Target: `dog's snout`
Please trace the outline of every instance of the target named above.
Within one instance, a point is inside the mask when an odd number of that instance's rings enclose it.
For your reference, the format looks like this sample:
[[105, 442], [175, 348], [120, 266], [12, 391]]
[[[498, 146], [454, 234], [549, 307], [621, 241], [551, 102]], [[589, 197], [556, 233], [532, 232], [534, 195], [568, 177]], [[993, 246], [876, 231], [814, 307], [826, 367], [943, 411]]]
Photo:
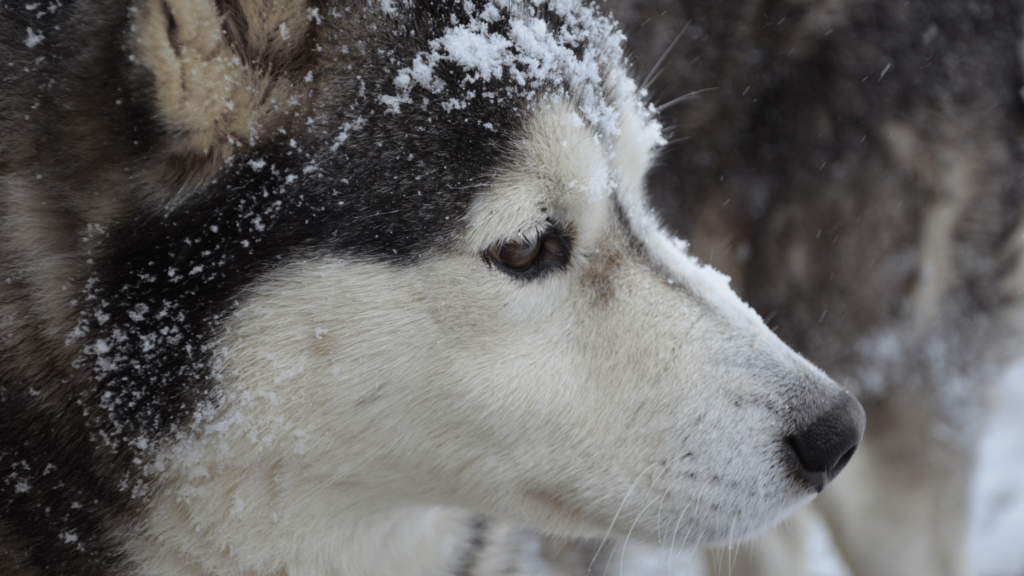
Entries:
[[796, 433], [786, 438], [786, 443], [794, 453], [797, 466], [797, 475], [812, 487], [819, 492], [838, 475], [852, 457], [863, 436], [866, 421], [864, 409], [849, 393], [842, 393], [835, 403]]

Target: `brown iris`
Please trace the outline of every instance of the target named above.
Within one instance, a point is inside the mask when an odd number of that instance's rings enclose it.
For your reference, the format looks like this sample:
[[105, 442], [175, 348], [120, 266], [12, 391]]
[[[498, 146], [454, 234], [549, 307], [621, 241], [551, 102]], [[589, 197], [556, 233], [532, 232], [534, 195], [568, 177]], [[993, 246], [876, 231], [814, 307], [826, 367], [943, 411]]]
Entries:
[[538, 237], [532, 238], [519, 237], [519, 239], [495, 244], [488, 248], [484, 255], [486, 260], [496, 265], [507, 273], [517, 278], [528, 280], [540, 277], [553, 270], [563, 268], [568, 264], [571, 243], [571, 239], [561, 228], [552, 226]]
[[518, 240], [498, 245], [495, 245], [490, 248], [490, 254], [493, 259], [511, 270], [517, 271], [524, 270], [534, 263], [540, 251], [542, 243], [535, 238]]

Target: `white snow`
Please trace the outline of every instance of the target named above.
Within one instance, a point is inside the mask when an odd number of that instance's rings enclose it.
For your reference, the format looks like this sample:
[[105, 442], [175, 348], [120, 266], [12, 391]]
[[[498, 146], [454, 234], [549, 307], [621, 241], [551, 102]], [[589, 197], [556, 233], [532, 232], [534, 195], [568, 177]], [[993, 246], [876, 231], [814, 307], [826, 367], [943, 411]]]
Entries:
[[1024, 373], [1024, 361], [1019, 361], [1009, 367], [991, 396], [990, 419], [980, 447], [979, 464], [972, 498], [973, 515], [970, 527], [970, 547], [976, 571], [983, 576], [1019, 576], [1024, 573], [1024, 470]]
[[397, 9], [393, 0], [380, 0], [380, 4], [383, 11], [387, 14], [392, 15], [396, 13]]
[[[455, 22], [438, 37], [429, 41], [429, 51], [419, 52], [409, 65], [398, 70], [393, 80], [395, 95], [379, 94], [378, 99], [392, 113], [400, 113], [402, 105], [412, 105], [411, 91], [418, 86], [433, 94], [443, 95], [446, 110], [464, 109], [474, 98], [492, 98], [513, 95], [531, 101], [539, 94], [549, 92], [571, 98], [583, 116], [603, 134], [617, 135], [619, 131], [619, 113], [614, 102], [605, 96], [605, 83], [613, 83], [613, 96], [622, 102], [633, 101], [641, 118], [648, 119], [651, 115], [642, 105], [635, 83], [624, 74], [612, 74], [609, 79], [602, 76], [604, 71], [624, 65], [622, 46], [624, 37], [611, 20], [589, 6], [566, 0], [535, 0], [538, 9], [545, 7], [565, 20], [564, 25], [555, 29], [532, 11], [514, 7], [504, 0], [496, 0], [478, 8], [466, 2], [469, 23], [463, 24]], [[466, 73], [456, 86], [447, 85], [434, 72], [440, 62], [452, 63]], [[498, 79], [503, 80], [503, 94], [475, 90], [481, 83]], [[509, 23], [508, 32], [491, 32], [489, 24], [502, 16], [504, 12]], [[389, 2], [382, 6], [387, 13], [394, 6]]]
[[41, 33], [37, 33], [31, 28], [27, 28], [27, 37], [24, 43], [29, 49], [33, 48], [43, 41], [45, 37]]
[[892, 62], [886, 64], [880, 75], [879, 81], [881, 81], [889, 70], [890, 70], [892, 66]]

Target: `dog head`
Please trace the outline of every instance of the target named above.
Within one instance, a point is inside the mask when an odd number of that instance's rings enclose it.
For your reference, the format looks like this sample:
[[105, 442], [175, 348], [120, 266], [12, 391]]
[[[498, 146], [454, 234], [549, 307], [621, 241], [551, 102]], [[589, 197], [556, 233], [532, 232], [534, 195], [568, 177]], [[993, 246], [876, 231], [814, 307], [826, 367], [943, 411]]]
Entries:
[[149, 111], [155, 137], [137, 169], [176, 178], [139, 184], [139, 218], [111, 227], [77, 334], [89, 334], [83, 353], [103, 391], [99, 416], [115, 441], [151, 451], [144, 473], [159, 477], [152, 530], [166, 537], [177, 525], [193, 550], [199, 537], [237, 555], [261, 559], [293, 539], [263, 537], [275, 532], [332, 534], [339, 524], [410, 505], [457, 506], [520, 521], [560, 536], [625, 535], [680, 545], [713, 544], [770, 525], [821, 490], [848, 460], [863, 433], [863, 410], [828, 377], [786, 347], [728, 287], [728, 279], [687, 256], [685, 244], [666, 235], [645, 200], [644, 175], [662, 143], [659, 127], [628, 75], [615, 26], [592, 8], [568, 2], [310, 5], [300, 2], [214, 2], [203, 0], [145, 0], [132, 15], [132, 83], [144, 86], [136, 106]]

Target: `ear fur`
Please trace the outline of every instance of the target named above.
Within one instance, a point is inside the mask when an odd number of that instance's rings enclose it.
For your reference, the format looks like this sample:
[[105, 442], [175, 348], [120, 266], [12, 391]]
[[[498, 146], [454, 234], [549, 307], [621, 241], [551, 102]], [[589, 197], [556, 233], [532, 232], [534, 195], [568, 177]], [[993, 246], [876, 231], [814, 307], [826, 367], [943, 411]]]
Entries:
[[151, 74], [154, 103], [157, 117], [170, 138], [169, 152], [186, 155], [197, 155], [218, 163], [231, 154], [234, 147], [257, 144], [265, 136], [280, 127], [301, 107], [309, 88], [296, 88], [306, 69], [312, 64], [311, 26], [307, 1], [300, 0], [139, 0], [133, 25], [133, 58]]

